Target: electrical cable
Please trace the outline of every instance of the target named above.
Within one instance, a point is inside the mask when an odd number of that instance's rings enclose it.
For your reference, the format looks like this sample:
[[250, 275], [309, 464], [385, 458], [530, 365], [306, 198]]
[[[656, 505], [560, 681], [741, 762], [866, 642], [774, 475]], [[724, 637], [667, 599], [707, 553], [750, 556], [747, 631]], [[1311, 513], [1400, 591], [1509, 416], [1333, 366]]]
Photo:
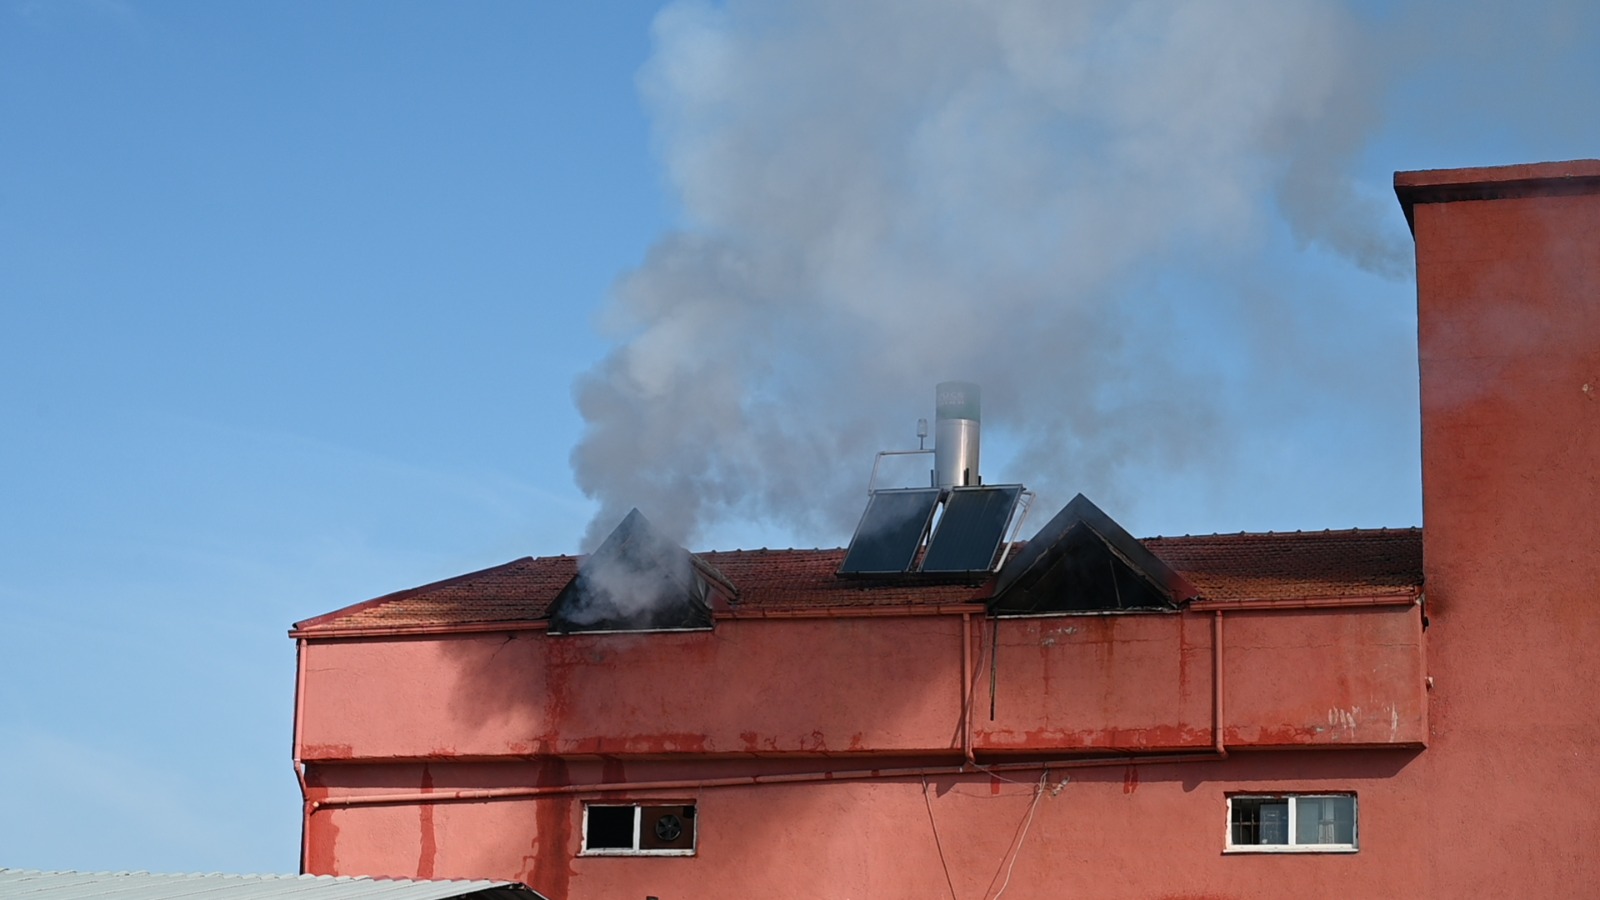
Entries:
[[[1010, 861], [1006, 868], [1005, 877], [999, 889], [989, 900], [998, 900], [1008, 887], [1025, 838], [1040, 802], [1043, 798], [1048, 776], [1048, 770], [1042, 773], [1036, 788], [1034, 798], [1020, 827], [1013, 839], [1010, 855]], [[1000, 874], [997, 869], [996, 878]], [[991, 887], [995, 879], [991, 879]]]
[[943, 869], [952, 900], [958, 900], [935, 820], [934, 818], [926, 775], [922, 775], [922, 781], [923, 795], [941, 865]]
[[998, 618], [989, 624], [991, 632], [989, 694], [990, 692], [990, 706], [989, 715], [990, 721], [994, 721], [996, 717], [997, 691], [998, 628]]

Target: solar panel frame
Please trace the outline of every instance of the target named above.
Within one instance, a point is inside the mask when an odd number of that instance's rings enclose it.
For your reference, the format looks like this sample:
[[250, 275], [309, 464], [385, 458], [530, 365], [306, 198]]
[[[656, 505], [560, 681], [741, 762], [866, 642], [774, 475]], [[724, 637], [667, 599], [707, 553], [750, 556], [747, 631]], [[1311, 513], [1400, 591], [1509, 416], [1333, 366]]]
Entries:
[[954, 574], [991, 571], [995, 558], [1024, 490], [1022, 485], [977, 486], [952, 489], [937, 527], [929, 541], [921, 568], [923, 573]]
[[876, 491], [872, 493], [839, 571], [843, 575], [885, 575], [906, 573], [913, 567], [942, 492], [936, 488], [896, 488]]

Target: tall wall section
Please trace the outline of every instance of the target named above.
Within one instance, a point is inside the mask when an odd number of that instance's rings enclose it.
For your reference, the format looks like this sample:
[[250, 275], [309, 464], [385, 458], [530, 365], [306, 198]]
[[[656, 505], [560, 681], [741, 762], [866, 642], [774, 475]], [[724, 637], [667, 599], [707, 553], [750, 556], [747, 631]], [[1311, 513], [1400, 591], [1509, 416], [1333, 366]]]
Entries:
[[1429, 807], [1432, 896], [1592, 896], [1600, 879], [1600, 542], [1600, 160], [1485, 169], [1399, 173], [1395, 188], [1413, 223], [1417, 260], [1423, 449], [1425, 583], [1430, 675]]
[[[1423, 637], [1418, 606], [1402, 599], [1349, 608], [1207, 612], [1050, 616], [997, 620], [957, 614], [728, 620], [705, 632], [549, 636], [542, 631], [312, 640], [303, 644], [297, 756], [307, 766], [305, 869], [311, 873], [520, 879], [555, 898], [792, 896], [903, 897], [992, 895], [1009, 874], [1006, 897], [1255, 897], [1293, 881], [1298, 897], [1415, 896], [1426, 871], [1416, 766], [1426, 738]], [[1229, 852], [1228, 795], [1240, 792], [1354, 793], [1360, 805], [1360, 851], [1298, 854]], [[692, 857], [617, 857], [583, 853], [585, 803], [695, 804], [697, 841]], [[1086, 759], [1153, 755], [1181, 760], [1079, 767]], [[995, 773], [963, 767], [966, 745]], [[1214, 753], [1219, 725], [1229, 756]]]

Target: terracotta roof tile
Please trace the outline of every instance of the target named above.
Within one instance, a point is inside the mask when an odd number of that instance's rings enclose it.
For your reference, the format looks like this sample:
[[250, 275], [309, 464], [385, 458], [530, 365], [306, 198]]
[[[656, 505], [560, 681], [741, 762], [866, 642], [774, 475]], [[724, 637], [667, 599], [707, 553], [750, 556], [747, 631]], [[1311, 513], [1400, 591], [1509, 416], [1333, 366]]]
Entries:
[[[1151, 552], [1189, 579], [1206, 599], [1278, 600], [1376, 596], [1414, 592], [1422, 582], [1420, 528], [1281, 533], [1251, 533], [1148, 538], [1142, 542]], [[384, 596], [295, 624], [294, 633], [327, 634], [374, 629], [439, 629], [495, 623], [524, 623], [543, 619], [551, 602], [577, 571], [578, 557], [521, 558], [495, 567]], [[894, 579], [842, 579], [834, 575], [845, 554], [841, 548], [703, 552], [698, 555], [740, 589], [736, 612], [900, 606], [933, 606], [983, 603], [990, 595], [991, 583], [932, 582], [916, 576]]]
[[374, 627], [454, 625], [493, 622], [512, 622], [543, 618], [547, 606], [577, 571], [578, 557], [565, 556], [538, 558], [526, 557], [498, 566], [386, 595], [295, 624], [296, 631], [333, 631]]
[[1252, 533], [1150, 538], [1141, 542], [1170, 566], [1184, 574], [1206, 599], [1313, 599], [1412, 593], [1423, 583], [1421, 528], [1279, 533]]

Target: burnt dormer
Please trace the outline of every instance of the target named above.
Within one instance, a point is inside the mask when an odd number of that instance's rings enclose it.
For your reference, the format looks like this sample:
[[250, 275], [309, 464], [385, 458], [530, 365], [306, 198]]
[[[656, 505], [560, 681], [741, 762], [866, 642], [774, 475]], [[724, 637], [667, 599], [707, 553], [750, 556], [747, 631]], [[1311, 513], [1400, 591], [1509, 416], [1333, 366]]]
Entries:
[[680, 630], [711, 629], [713, 596], [731, 599], [737, 596], [731, 584], [710, 566], [657, 531], [636, 508], [629, 513], [593, 554], [589, 555], [549, 608], [550, 633]]
[[1080, 493], [999, 570], [989, 612], [998, 616], [1071, 612], [1169, 611], [1198, 594], [1193, 587]]

